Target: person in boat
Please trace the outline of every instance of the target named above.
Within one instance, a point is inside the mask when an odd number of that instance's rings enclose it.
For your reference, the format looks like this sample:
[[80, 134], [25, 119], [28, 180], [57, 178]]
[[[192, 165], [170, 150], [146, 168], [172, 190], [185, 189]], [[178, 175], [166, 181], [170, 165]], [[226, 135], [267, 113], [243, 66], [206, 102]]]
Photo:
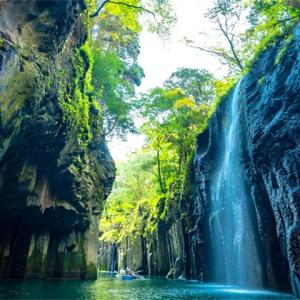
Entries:
[[119, 274], [122, 275], [126, 275], [126, 270], [122, 269], [120, 269]]
[[127, 275], [131, 275], [136, 276], [136, 275], [131, 269], [127, 267], [126, 269], [126, 273]]

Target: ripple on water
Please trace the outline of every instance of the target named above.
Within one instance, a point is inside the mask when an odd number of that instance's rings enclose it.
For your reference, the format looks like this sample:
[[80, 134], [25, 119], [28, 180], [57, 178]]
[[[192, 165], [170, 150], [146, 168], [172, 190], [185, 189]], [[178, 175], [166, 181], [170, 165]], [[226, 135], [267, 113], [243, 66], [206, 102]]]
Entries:
[[78, 299], [101, 300], [169, 300], [174, 299], [207, 300], [230, 299], [252, 300], [253, 299], [263, 300], [272, 299], [295, 299], [292, 295], [265, 291], [239, 289], [233, 286], [225, 286], [213, 284], [201, 284], [197, 282], [192, 282], [180, 280], [167, 280], [163, 278], [154, 278], [143, 280], [123, 281], [110, 277], [101, 277], [95, 281], [63, 280], [46, 280], [0, 281], [0, 299]]

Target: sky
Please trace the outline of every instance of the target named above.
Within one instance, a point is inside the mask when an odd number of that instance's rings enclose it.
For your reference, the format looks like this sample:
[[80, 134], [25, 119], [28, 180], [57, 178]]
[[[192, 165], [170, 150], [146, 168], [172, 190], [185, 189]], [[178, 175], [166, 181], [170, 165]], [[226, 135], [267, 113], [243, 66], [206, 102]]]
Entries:
[[[214, 36], [213, 28], [209, 21], [204, 17], [205, 12], [212, 4], [214, 0], [170, 0], [171, 3], [174, 8], [177, 17], [177, 21], [174, 27], [171, 31], [171, 37], [167, 40], [163, 40], [153, 33], [148, 32], [146, 28], [142, 31], [140, 38], [140, 50], [139, 63], [143, 68], [145, 73], [145, 77], [140, 87], [136, 88], [138, 93], [146, 92], [150, 89], [162, 85], [165, 80], [178, 68], [184, 67], [205, 69], [213, 73], [217, 78], [221, 78], [227, 72], [216, 58], [211, 55], [190, 47], [184, 43], [184, 37], [195, 40], [199, 40], [199, 32], [211, 33]], [[129, 135], [126, 142], [114, 137], [108, 144], [111, 153], [114, 160], [117, 161], [126, 159], [127, 155], [142, 147], [144, 139], [142, 136], [133, 135]]]

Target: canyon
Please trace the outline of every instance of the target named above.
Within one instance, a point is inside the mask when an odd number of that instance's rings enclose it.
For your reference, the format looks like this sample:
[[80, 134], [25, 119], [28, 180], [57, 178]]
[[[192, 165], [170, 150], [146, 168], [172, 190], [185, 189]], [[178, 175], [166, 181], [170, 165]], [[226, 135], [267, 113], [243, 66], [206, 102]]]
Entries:
[[91, 61], [85, 45], [88, 38], [89, 18], [85, 1], [80, 0], [26, 1], [7, 1], [0, 1], [0, 266], [0, 279], [59, 278], [96, 279], [98, 269], [112, 271], [129, 267], [139, 273], [238, 286], [251, 289], [269, 289], [291, 292], [300, 298], [300, 218], [299, 214], [300, 184], [300, 25], [296, 26], [288, 45], [283, 37], [259, 55], [240, 82], [222, 98], [207, 127], [197, 138], [196, 152], [187, 169], [182, 190], [176, 190], [159, 209], [163, 212], [168, 204], [167, 215], [159, 221], [155, 229], [145, 235], [127, 237], [117, 243], [99, 242], [99, 221], [115, 178], [115, 166], [102, 133], [101, 112], [94, 100], [89, 89]]
[[291, 291], [299, 297], [299, 252], [300, 246], [299, 223], [299, 178], [300, 132], [299, 128], [300, 112], [299, 100], [300, 26], [295, 27], [292, 41], [285, 47], [284, 40], [278, 39], [277, 44], [263, 52], [237, 86], [224, 98], [211, 118], [208, 128], [198, 136], [196, 153], [186, 175], [183, 192], [178, 194], [165, 220], [159, 223], [154, 233], [148, 236], [128, 238], [113, 246], [101, 242], [99, 255], [100, 265], [105, 261], [106, 269], [119, 264], [119, 268], [130, 267], [142, 273], [167, 276], [169, 278], [181, 278], [235, 285], [247, 288], [264, 288]]

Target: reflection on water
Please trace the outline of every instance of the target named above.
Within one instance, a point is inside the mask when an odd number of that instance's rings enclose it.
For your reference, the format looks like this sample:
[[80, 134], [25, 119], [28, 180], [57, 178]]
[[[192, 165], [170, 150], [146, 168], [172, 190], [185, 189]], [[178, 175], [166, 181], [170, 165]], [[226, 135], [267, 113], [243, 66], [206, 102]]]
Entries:
[[197, 282], [174, 280], [169, 280], [162, 278], [154, 278], [142, 280], [122, 281], [109, 276], [101, 276], [98, 280], [94, 281], [60, 280], [0, 281], [0, 299], [64, 299], [115, 300], [150, 300], [183, 299], [201, 299], [205, 300], [222, 299], [295, 299], [291, 295], [250, 290], [241, 290], [231, 286], [224, 286], [209, 284], [201, 284]]

